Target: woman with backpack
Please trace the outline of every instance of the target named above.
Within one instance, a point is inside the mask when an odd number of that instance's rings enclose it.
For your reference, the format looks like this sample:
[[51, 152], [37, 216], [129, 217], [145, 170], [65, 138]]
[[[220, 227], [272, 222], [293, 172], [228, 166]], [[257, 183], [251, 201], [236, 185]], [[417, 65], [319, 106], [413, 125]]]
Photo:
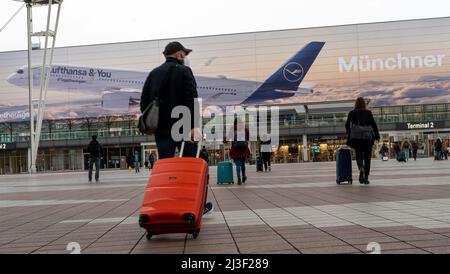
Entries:
[[380, 140], [380, 137], [377, 125], [370, 110], [367, 109], [365, 99], [359, 96], [356, 100], [354, 109], [349, 112], [345, 127], [348, 135], [347, 141], [347, 145], [355, 149], [356, 155], [356, 160], [360, 173], [359, 180], [361, 184], [370, 184], [368, 179], [370, 172], [370, 168], [372, 153], [372, 148], [376, 140]]
[[[236, 165], [236, 170], [238, 181], [238, 185], [241, 185], [241, 183], [245, 183], [247, 179], [246, 172], [245, 163], [250, 154], [250, 151], [248, 147], [249, 134], [249, 130], [241, 120], [235, 119], [234, 122], [234, 131], [230, 130], [227, 140], [232, 140], [231, 144], [231, 148], [229, 153], [230, 157]], [[245, 132], [245, 137], [238, 136], [238, 132]], [[241, 171], [242, 173], [242, 180], [241, 177]]]

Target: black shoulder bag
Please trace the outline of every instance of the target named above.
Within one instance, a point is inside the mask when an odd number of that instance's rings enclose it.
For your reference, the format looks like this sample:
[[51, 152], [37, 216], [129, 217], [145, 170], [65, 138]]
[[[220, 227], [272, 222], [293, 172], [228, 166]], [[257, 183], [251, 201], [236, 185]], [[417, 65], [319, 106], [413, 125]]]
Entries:
[[159, 105], [160, 101], [159, 96], [161, 90], [167, 87], [168, 80], [173, 70], [177, 65], [172, 65], [168, 70], [159, 88], [156, 92], [154, 100], [150, 103], [139, 118], [138, 123], [138, 128], [140, 132], [144, 134], [151, 135], [155, 133], [158, 127], [159, 119]]
[[362, 140], [371, 141], [374, 139], [375, 135], [374, 131], [372, 127], [373, 126], [365, 126], [358, 124], [354, 124], [352, 120], [351, 122], [350, 137], [351, 140]]

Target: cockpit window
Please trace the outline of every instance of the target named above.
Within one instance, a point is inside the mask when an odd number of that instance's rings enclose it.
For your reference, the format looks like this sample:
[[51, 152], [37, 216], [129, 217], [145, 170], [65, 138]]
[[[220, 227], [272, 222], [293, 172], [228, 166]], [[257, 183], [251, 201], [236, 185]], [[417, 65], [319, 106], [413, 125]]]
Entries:
[[24, 72], [24, 70], [22, 69], [20, 69], [18, 70], [17, 71], [18, 74], [23, 74]]

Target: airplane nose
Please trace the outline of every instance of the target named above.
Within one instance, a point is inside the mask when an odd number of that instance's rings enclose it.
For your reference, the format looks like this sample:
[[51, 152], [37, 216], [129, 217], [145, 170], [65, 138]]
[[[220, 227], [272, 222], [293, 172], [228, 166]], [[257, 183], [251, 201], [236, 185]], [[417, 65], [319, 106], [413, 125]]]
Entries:
[[8, 76], [6, 80], [7, 80], [8, 83], [13, 84], [13, 80], [15, 76], [15, 74], [12, 74]]

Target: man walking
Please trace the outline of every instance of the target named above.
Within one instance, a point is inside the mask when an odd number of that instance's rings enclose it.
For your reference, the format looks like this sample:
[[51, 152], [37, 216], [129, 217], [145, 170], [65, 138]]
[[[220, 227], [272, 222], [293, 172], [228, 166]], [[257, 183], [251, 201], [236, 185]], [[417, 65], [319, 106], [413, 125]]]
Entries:
[[133, 154], [135, 169], [135, 173], [139, 173], [140, 171], [140, 166], [139, 155], [138, 151], [135, 151], [134, 156]]
[[100, 161], [103, 154], [103, 149], [99, 142], [97, 140], [97, 136], [93, 134], [92, 139], [87, 148], [87, 152], [88, 152], [90, 156], [89, 161], [89, 169], [88, 176], [89, 182], [92, 182], [92, 178], [93, 166], [95, 164], [96, 171], [95, 174], [95, 181], [99, 183], [99, 175]]
[[413, 142], [412, 147], [412, 149], [414, 161], [416, 161], [417, 157], [418, 148], [418, 144], [415, 142]]
[[[198, 129], [194, 127], [194, 121], [199, 120], [194, 110], [194, 105], [198, 103], [196, 99], [198, 96], [197, 89], [197, 85], [191, 69], [184, 65], [186, 57], [192, 50], [186, 48], [180, 43], [175, 41], [167, 44], [163, 53], [166, 59], [165, 63], [154, 69], [150, 73], [147, 78], [142, 91], [140, 107], [142, 113], [155, 98], [159, 98], [159, 118], [158, 127], [155, 133], [155, 139], [158, 151], [159, 159], [174, 157], [176, 149], [181, 150], [181, 141], [175, 141], [171, 133], [173, 126], [180, 119], [171, 117], [172, 110], [178, 106], [183, 106], [189, 109], [191, 118], [190, 129], [191, 142], [185, 142], [183, 157], [195, 157], [197, 148], [197, 139], [199, 139]], [[213, 207], [212, 203], [206, 202], [204, 208], [204, 214], [212, 211]], [[183, 127], [184, 131], [188, 130]]]

